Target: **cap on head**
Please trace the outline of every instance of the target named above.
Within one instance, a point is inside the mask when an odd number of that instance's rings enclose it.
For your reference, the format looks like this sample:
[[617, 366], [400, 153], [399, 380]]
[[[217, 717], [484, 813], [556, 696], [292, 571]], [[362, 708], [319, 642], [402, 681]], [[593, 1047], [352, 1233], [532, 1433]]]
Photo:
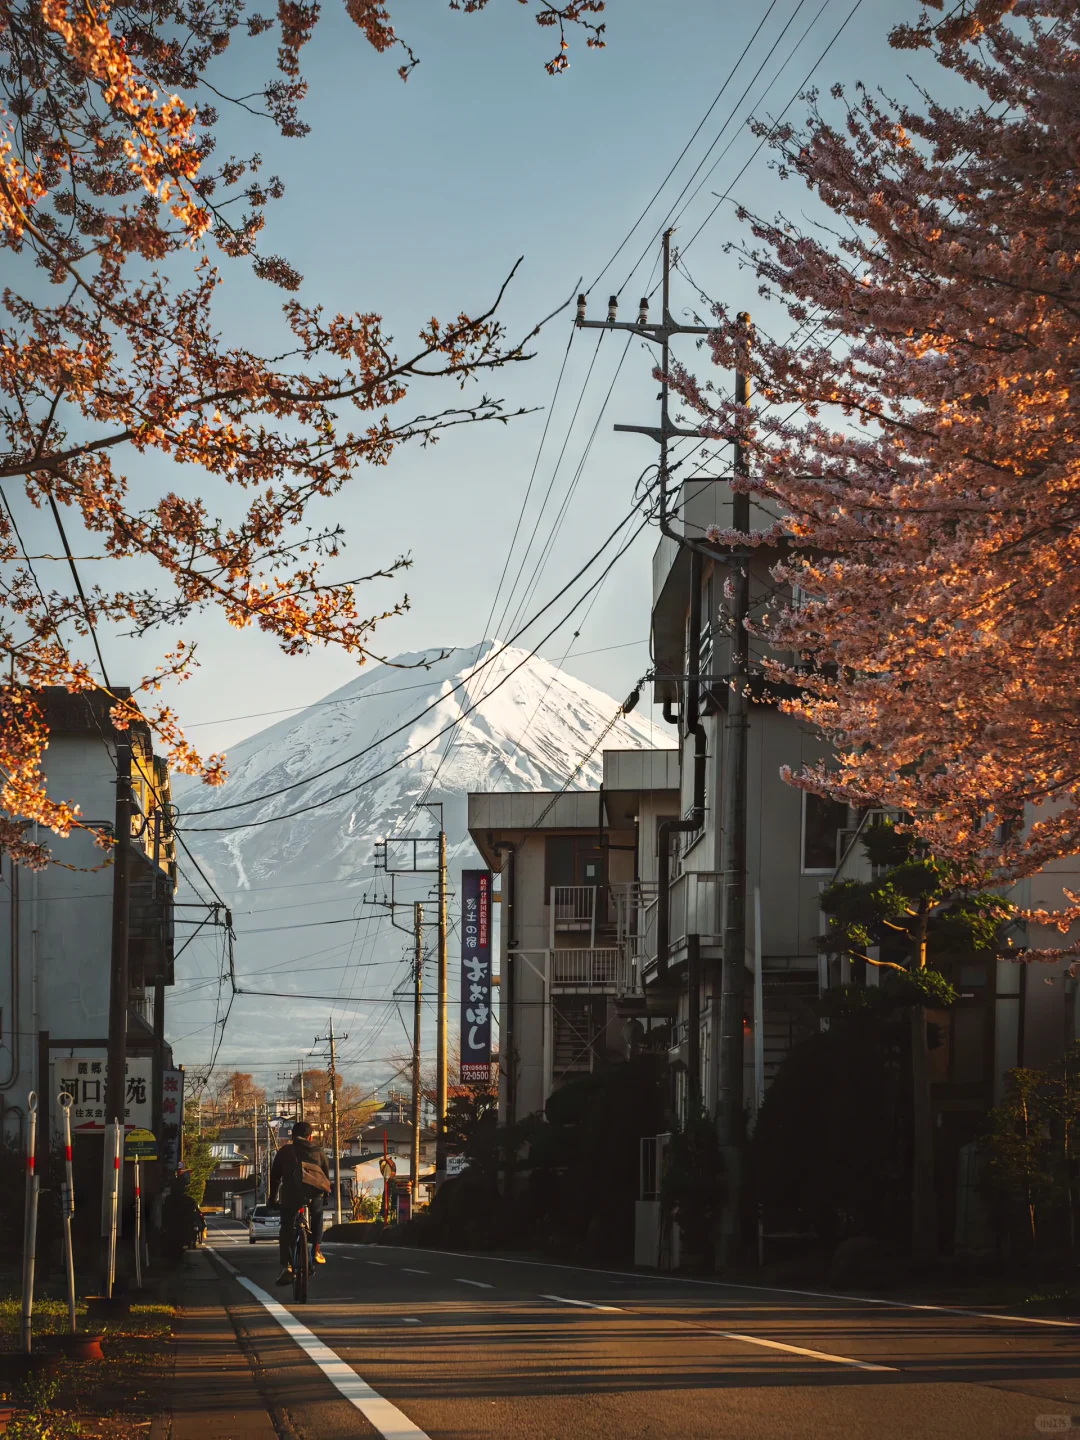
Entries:
[[291, 1133], [293, 1138], [302, 1139], [310, 1138], [312, 1131], [312, 1127], [310, 1123], [305, 1120], [301, 1120], [294, 1123]]

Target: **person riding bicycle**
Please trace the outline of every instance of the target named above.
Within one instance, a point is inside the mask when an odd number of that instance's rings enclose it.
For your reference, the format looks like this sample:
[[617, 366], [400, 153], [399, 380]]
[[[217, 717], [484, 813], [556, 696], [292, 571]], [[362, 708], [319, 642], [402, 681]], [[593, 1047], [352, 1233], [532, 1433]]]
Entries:
[[292, 1140], [279, 1149], [273, 1159], [270, 1175], [270, 1204], [280, 1202], [279, 1252], [283, 1269], [275, 1282], [280, 1286], [290, 1283], [293, 1277], [292, 1252], [297, 1215], [302, 1206], [308, 1205], [315, 1263], [326, 1263], [321, 1251], [323, 1227], [323, 1202], [330, 1189], [329, 1166], [325, 1152], [311, 1140], [312, 1128], [307, 1121], [297, 1121], [292, 1128]]

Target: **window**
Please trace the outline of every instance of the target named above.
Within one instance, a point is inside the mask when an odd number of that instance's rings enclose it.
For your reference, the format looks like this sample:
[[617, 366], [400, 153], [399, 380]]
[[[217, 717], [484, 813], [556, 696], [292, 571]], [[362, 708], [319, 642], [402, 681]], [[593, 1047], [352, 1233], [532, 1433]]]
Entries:
[[803, 820], [802, 855], [802, 868], [804, 873], [833, 871], [837, 863], [837, 839], [839, 832], [848, 826], [848, 808], [846, 803], [804, 791], [802, 812]]
[[551, 887], [576, 886], [603, 886], [605, 882], [604, 853], [598, 848], [596, 836], [546, 836], [545, 890], [549, 891]]

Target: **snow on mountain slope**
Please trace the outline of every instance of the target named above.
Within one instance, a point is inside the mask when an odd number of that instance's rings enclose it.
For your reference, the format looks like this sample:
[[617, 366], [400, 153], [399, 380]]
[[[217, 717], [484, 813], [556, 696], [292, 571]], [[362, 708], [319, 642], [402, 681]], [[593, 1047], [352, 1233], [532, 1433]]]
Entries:
[[[175, 786], [182, 835], [234, 915], [237, 977], [242, 988], [224, 1036], [217, 1067], [250, 1070], [272, 1089], [279, 1069], [307, 1050], [333, 1010], [351, 1038], [340, 1054], [345, 1074], [375, 1088], [396, 1072], [408, 1040], [396, 1002], [409, 986], [411, 944], [366, 897], [389, 894], [386, 874], [372, 875], [373, 841], [392, 832], [433, 833], [434, 818], [414, 807], [435, 776], [428, 800], [443, 802], [452, 898], [461, 868], [480, 863], [467, 831], [467, 792], [497, 789], [560, 789], [619, 708], [616, 700], [523, 650], [509, 648], [484, 665], [500, 643], [490, 641], [465, 649], [402, 655], [389, 667], [374, 668], [327, 697], [229, 750], [230, 780], [216, 792], [189, 781]], [[180, 1060], [197, 1065], [215, 1044], [221, 944], [215, 932], [203, 931], [178, 959], [178, 987], [170, 996], [166, 1025]], [[596, 788], [602, 778], [602, 749], [670, 746], [671, 732], [635, 712], [621, 719], [572, 782], [572, 789]], [[396, 899], [407, 902], [430, 897], [433, 875], [397, 878]], [[451, 1016], [455, 1017], [456, 967], [451, 965]], [[191, 880], [191, 866], [181, 854], [181, 872]], [[421, 749], [449, 724], [448, 734]], [[435, 1023], [426, 1012], [425, 1033]]]
[[[372, 670], [300, 713], [253, 736], [229, 751], [229, 782], [217, 792], [189, 786], [177, 794], [187, 840], [219, 884], [233, 892], [285, 881], [336, 880], [347, 884], [371, 864], [372, 841], [409, 821], [409, 812], [438, 771], [429, 799], [443, 802], [451, 851], [466, 841], [467, 792], [499, 788], [548, 790], [560, 788], [618, 708], [615, 700], [542, 659], [510, 646], [485, 664], [500, 642], [488, 641], [470, 648], [401, 655], [389, 666]], [[670, 743], [670, 735], [637, 712], [619, 719], [601, 748], [647, 748]], [[602, 777], [600, 749], [573, 779], [572, 789], [595, 788]], [[243, 807], [204, 815], [192, 814], [242, 801]], [[457, 720], [453, 730], [421, 749], [434, 736]], [[220, 825], [245, 827], [219, 833], [204, 828]], [[291, 785], [296, 786], [270, 799], [258, 798]]]

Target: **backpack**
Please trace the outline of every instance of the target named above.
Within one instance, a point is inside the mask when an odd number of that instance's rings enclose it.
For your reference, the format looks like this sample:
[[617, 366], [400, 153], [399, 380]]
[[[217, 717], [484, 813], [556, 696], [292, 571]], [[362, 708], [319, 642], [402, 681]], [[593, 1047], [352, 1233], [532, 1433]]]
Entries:
[[317, 1163], [301, 1159], [299, 1151], [294, 1148], [294, 1157], [297, 1165], [296, 1178], [306, 1200], [312, 1200], [328, 1195], [332, 1189], [330, 1179]]

